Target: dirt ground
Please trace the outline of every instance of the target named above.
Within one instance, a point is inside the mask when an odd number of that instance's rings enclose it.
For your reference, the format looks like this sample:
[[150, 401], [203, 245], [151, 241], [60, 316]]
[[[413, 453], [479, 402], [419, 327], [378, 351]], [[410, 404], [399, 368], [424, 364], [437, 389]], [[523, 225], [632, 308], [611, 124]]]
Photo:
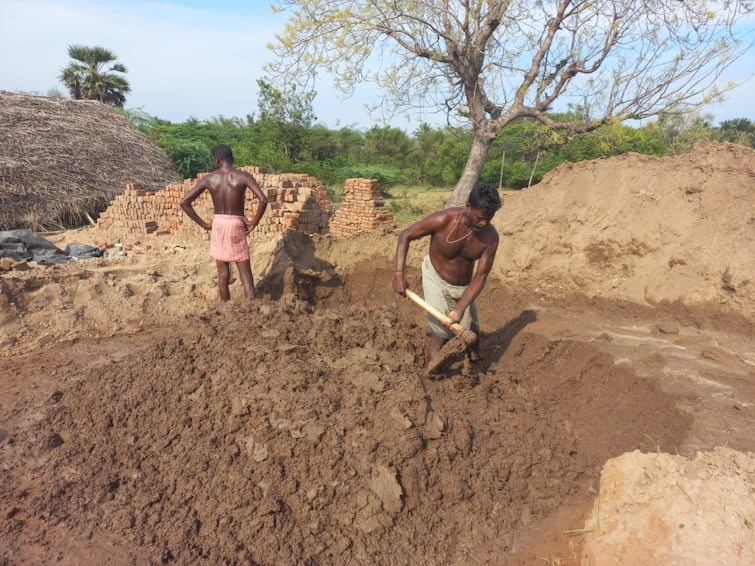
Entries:
[[[87, 229], [49, 236], [56, 245], [121, 241], [125, 254], [48, 266], [29, 263], [0, 274], [0, 564], [122, 565], [133, 564], [348, 564], [748, 565], [755, 563], [755, 281], [755, 159], [752, 150], [733, 145], [702, 144], [683, 157], [659, 159], [633, 155], [560, 167], [535, 187], [507, 196], [494, 222], [502, 237], [495, 271], [480, 299], [483, 357], [477, 368], [455, 357], [436, 377], [423, 374], [426, 317], [417, 306], [389, 291], [396, 233], [371, 233], [340, 240], [290, 231], [274, 241], [253, 241], [259, 301], [243, 302], [240, 282], [232, 281], [232, 302], [220, 304], [206, 241], [170, 236], [121, 237]], [[427, 244], [416, 242], [409, 253], [409, 284], [420, 289], [419, 264]]]

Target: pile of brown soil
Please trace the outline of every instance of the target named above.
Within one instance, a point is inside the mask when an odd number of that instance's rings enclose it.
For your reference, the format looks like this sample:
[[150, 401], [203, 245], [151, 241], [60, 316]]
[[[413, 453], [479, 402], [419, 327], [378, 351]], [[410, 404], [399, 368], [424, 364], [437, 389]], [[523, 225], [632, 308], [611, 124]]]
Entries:
[[726, 313], [738, 313], [755, 320], [755, 214], [755, 151], [739, 145], [699, 142], [690, 153], [677, 157], [656, 157], [628, 154], [608, 159], [563, 165], [548, 174], [540, 184], [504, 199], [504, 207], [495, 222], [505, 236], [495, 266], [502, 279], [518, 286], [527, 286], [546, 296], [576, 291], [591, 296], [623, 300], [651, 305], [667, 302], [698, 306], [706, 303]]
[[[128, 246], [129, 255], [6, 272], [0, 280], [0, 462], [0, 563], [123, 564], [322, 564], [471, 563], [525, 565], [544, 560], [552, 564], [649, 563], [751, 563], [753, 513], [741, 498], [752, 489], [755, 428], [752, 293], [745, 269], [753, 259], [739, 248], [723, 253], [733, 241], [752, 242], [752, 176], [752, 151], [717, 145], [691, 153], [675, 160], [628, 156], [561, 168], [537, 187], [509, 196], [495, 222], [503, 236], [495, 273], [481, 297], [483, 359], [477, 368], [456, 359], [445, 375], [430, 380], [424, 375], [425, 317], [415, 305], [389, 290], [396, 232], [366, 234], [341, 240], [287, 232], [282, 239], [256, 244], [254, 270], [263, 299], [243, 303], [240, 282], [231, 283], [232, 303], [218, 303], [214, 268], [203, 241], [178, 242], [171, 236], [153, 236]], [[656, 173], [671, 168], [678, 179], [700, 179], [701, 193], [656, 184]], [[731, 190], [680, 213], [680, 202], [713, 193], [710, 178]], [[409, 281], [416, 289], [425, 242], [411, 248]], [[86, 230], [61, 235], [57, 240], [91, 243], [108, 235]], [[632, 478], [632, 489], [617, 489], [617, 477]], [[654, 500], [672, 512], [661, 521]], [[708, 227], [706, 246], [696, 232]], [[700, 539], [732, 542], [705, 546]], [[674, 224], [678, 237], [663, 240]], [[727, 290], [720, 285], [728, 266]]]

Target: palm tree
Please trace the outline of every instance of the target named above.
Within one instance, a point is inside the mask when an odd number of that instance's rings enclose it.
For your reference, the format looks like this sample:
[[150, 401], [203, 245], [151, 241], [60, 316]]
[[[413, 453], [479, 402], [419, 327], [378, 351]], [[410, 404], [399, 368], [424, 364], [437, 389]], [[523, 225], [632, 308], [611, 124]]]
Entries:
[[[71, 45], [68, 49], [69, 56], [74, 60], [66, 67], [62, 71], [59, 78], [68, 89], [73, 99], [83, 99], [96, 100], [119, 107], [123, 107], [126, 99], [124, 95], [130, 91], [130, 86], [125, 77], [120, 74], [128, 72], [124, 64], [118, 63], [116, 55], [109, 50], [99, 46], [89, 47], [77, 45]], [[109, 62], [113, 64], [106, 67]]]

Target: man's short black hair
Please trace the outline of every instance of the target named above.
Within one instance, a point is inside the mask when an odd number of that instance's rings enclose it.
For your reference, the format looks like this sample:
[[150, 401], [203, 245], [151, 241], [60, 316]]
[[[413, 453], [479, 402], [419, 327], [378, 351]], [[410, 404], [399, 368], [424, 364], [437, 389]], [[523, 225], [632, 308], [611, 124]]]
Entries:
[[218, 144], [213, 148], [212, 153], [213, 157], [218, 159], [222, 162], [226, 161], [232, 163], [233, 163], [234, 159], [233, 154], [231, 149], [228, 145], [222, 144]]
[[473, 188], [469, 196], [467, 204], [472, 208], [480, 210], [491, 218], [501, 206], [501, 201], [499, 192], [496, 186], [490, 183], [477, 182]]

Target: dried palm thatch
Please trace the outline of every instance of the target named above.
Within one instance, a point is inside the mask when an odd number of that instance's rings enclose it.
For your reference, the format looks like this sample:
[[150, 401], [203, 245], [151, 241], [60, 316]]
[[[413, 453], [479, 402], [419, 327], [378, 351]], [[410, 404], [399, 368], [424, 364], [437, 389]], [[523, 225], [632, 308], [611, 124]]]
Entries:
[[116, 195], [124, 191], [127, 183], [140, 183], [148, 190], [161, 190], [167, 183], [181, 180], [166, 155], [113, 108], [99, 102], [67, 100], [0, 91], [0, 230], [23, 228], [41, 230], [75, 227], [87, 222], [87, 215], [94, 219], [107, 208]]

